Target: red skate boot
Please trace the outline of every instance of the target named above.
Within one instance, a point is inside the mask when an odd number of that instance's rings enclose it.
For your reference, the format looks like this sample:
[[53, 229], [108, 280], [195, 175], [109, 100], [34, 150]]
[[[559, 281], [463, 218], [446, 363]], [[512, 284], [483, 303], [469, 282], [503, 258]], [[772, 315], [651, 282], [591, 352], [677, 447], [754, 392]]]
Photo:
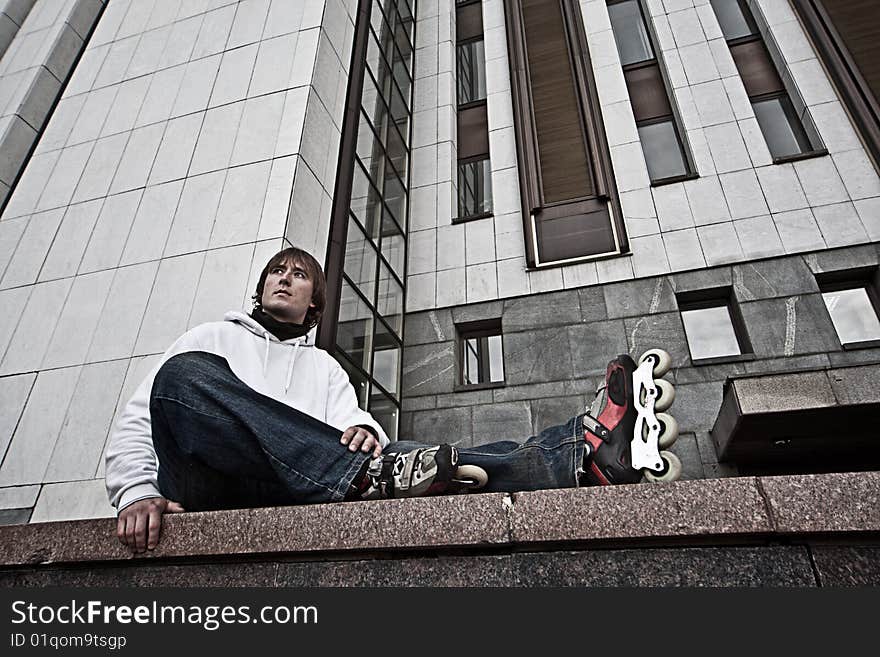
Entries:
[[608, 364], [604, 385], [599, 387], [596, 398], [583, 419], [585, 439], [591, 458], [583, 479], [593, 485], [636, 483], [644, 477], [652, 483], [678, 480], [681, 473], [681, 463], [673, 453], [659, 450], [670, 447], [678, 437], [678, 424], [671, 415], [662, 412], [670, 407], [675, 397], [673, 385], [661, 378], [670, 369], [671, 359], [668, 353], [660, 349], [651, 349], [641, 356], [638, 367], [629, 355], [620, 355]]

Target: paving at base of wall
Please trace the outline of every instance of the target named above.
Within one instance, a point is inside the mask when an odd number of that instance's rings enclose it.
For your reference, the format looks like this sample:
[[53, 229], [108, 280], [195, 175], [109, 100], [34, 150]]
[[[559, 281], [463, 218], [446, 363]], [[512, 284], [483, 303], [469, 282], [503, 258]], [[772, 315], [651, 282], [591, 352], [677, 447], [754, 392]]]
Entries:
[[770, 477], [745, 477], [646, 485], [488, 494], [227, 511], [166, 516], [160, 547], [145, 556], [133, 556], [115, 540], [115, 521], [104, 519], [0, 527], [0, 586], [267, 585], [456, 585], [803, 586], [880, 584], [880, 472]]

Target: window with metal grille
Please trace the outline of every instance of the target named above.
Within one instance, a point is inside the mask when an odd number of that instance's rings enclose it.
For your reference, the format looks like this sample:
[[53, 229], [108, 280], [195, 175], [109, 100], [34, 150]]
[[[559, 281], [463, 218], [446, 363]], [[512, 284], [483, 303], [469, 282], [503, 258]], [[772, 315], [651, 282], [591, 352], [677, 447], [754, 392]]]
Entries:
[[459, 368], [458, 387], [470, 389], [476, 387], [496, 387], [503, 384], [505, 375], [501, 324], [500, 319], [466, 323], [457, 325], [459, 357]]

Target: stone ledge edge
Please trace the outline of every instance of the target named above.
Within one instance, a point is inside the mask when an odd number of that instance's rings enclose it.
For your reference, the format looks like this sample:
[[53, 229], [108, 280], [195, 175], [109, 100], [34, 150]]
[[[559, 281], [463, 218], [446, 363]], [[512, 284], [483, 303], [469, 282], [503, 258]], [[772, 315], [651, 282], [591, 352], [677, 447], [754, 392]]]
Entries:
[[771, 540], [776, 536], [804, 534], [866, 534], [880, 532], [880, 471], [769, 477], [745, 477], [676, 482], [672, 484], [549, 490], [509, 494], [495, 493], [443, 497], [235, 510], [165, 516], [162, 543], [155, 551], [136, 557], [118, 543], [112, 518], [0, 526], [0, 568], [29, 565], [111, 561], [151, 562], [155, 559], [270, 554], [292, 556], [325, 552], [345, 553], [451, 548], [511, 547], [556, 542], [606, 544], [610, 542], [721, 541], [747, 536]]

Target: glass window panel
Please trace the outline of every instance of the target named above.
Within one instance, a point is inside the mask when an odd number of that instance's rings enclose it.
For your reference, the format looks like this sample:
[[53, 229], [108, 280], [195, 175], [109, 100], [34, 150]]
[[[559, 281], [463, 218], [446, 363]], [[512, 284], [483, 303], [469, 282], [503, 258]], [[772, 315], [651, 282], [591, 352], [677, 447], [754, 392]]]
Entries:
[[385, 183], [383, 194], [384, 199], [389, 209], [399, 225], [405, 229], [406, 207], [406, 199], [404, 186], [396, 176], [390, 176]]
[[692, 358], [698, 359], [736, 355], [742, 353], [739, 344], [733, 325], [728, 307], [724, 305], [714, 307], [682, 311], [681, 315]]
[[385, 91], [383, 84], [387, 81], [387, 75], [383, 77], [382, 75], [387, 69], [382, 51], [378, 44], [374, 33], [370, 29], [367, 41], [366, 64], [368, 69], [372, 74], [378, 85], [380, 91]]
[[349, 221], [345, 255], [344, 270], [349, 279], [353, 282], [368, 300], [373, 299], [376, 276], [377, 253], [372, 243], [365, 235], [358, 223], [350, 216]]
[[408, 152], [406, 145], [397, 129], [392, 124], [387, 131], [386, 146], [386, 152], [394, 167], [402, 179], [406, 181], [407, 167], [407, 158]]
[[407, 22], [400, 19], [395, 27], [395, 37], [396, 43], [405, 64], [410, 73], [410, 78], [412, 75], [412, 52], [411, 31], [412, 21]]
[[370, 364], [369, 359], [372, 352], [372, 338], [373, 312], [369, 307], [345, 280], [342, 284], [338, 326], [337, 331], [337, 346], [349, 356], [353, 362], [368, 372]]
[[373, 393], [370, 399], [369, 413], [374, 417], [391, 440], [394, 441], [398, 439], [398, 425], [399, 409], [396, 403], [385, 395], [380, 391], [374, 389]]
[[384, 99], [377, 90], [372, 76], [367, 74], [364, 76], [363, 95], [360, 106], [372, 125], [380, 131], [383, 129], [388, 119], [388, 110]]
[[[373, 5], [371, 15], [371, 25], [377, 41], [385, 55], [390, 60], [393, 44], [393, 29], [386, 21], [381, 5], [377, 1]], [[392, 10], [391, 15], [394, 15]]]
[[381, 220], [382, 206], [380, 197], [375, 188], [371, 185], [360, 164], [356, 162], [353, 168], [353, 179], [350, 209], [367, 233], [374, 241], [378, 242], [379, 229]]
[[362, 408], [366, 408], [368, 398], [369, 384], [368, 378], [351, 364], [346, 357], [342, 357], [337, 360], [347, 373], [350, 381], [355, 391], [356, 396], [358, 400], [358, 405]]
[[381, 248], [381, 253], [397, 275], [402, 281], [404, 274], [405, 250], [405, 239], [390, 214], [386, 211], [383, 215], [383, 222]]
[[479, 364], [480, 360], [479, 353], [479, 339], [475, 338], [471, 338], [463, 341], [463, 347], [464, 351], [463, 364], [462, 380], [464, 384], [475, 384], [480, 383], [479, 374]]
[[810, 151], [811, 146], [801, 123], [795, 113], [790, 101], [787, 96], [783, 96], [759, 101], [753, 101], [752, 105], [771, 154], [776, 158], [799, 154]]
[[865, 288], [859, 288], [822, 293], [824, 300], [842, 345], [872, 340], [880, 340], [880, 321]]
[[492, 193], [490, 161], [486, 159], [467, 163], [460, 163], [458, 167], [458, 217], [474, 216], [492, 211]]
[[374, 341], [373, 370], [373, 380], [381, 386], [396, 399], [399, 395], [398, 385], [399, 379], [400, 345], [393, 336], [387, 330], [381, 322], [375, 322], [376, 330]]
[[365, 169], [377, 188], [381, 188], [384, 178], [385, 160], [383, 151], [367, 117], [362, 111], [358, 130], [356, 152]]
[[399, 337], [402, 331], [403, 311], [403, 288], [391, 274], [388, 268], [380, 261], [380, 267], [377, 302], [377, 310], [380, 315], [389, 325]]
[[407, 66], [407, 62], [399, 56], [399, 51], [395, 50], [392, 62], [393, 75], [399, 89], [404, 98], [408, 101], [410, 93], [411, 82]]
[[656, 181], [677, 176], [687, 175], [688, 171], [687, 164], [673, 122], [669, 121], [649, 124], [637, 127], [651, 180]]
[[725, 39], [730, 40], [757, 33], [757, 30], [750, 11], [742, 6], [742, 0], [711, 0], [711, 4], [717, 17]]
[[457, 64], [458, 104], [465, 104], [486, 98], [486, 73], [484, 43], [482, 39], [457, 46]]
[[489, 359], [489, 378], [490, 382], [500, 382], [504, 380], [504, 369], [503, 354], [502, 339], [501, 335], [495, 335], [486, 337]]
[[608, 6], [612, 27], [620, 58], [623, 65], [649, 60], [654, 58], [651, 42], [637, 0], [627, 0], [629, 1], [613, 4]]

